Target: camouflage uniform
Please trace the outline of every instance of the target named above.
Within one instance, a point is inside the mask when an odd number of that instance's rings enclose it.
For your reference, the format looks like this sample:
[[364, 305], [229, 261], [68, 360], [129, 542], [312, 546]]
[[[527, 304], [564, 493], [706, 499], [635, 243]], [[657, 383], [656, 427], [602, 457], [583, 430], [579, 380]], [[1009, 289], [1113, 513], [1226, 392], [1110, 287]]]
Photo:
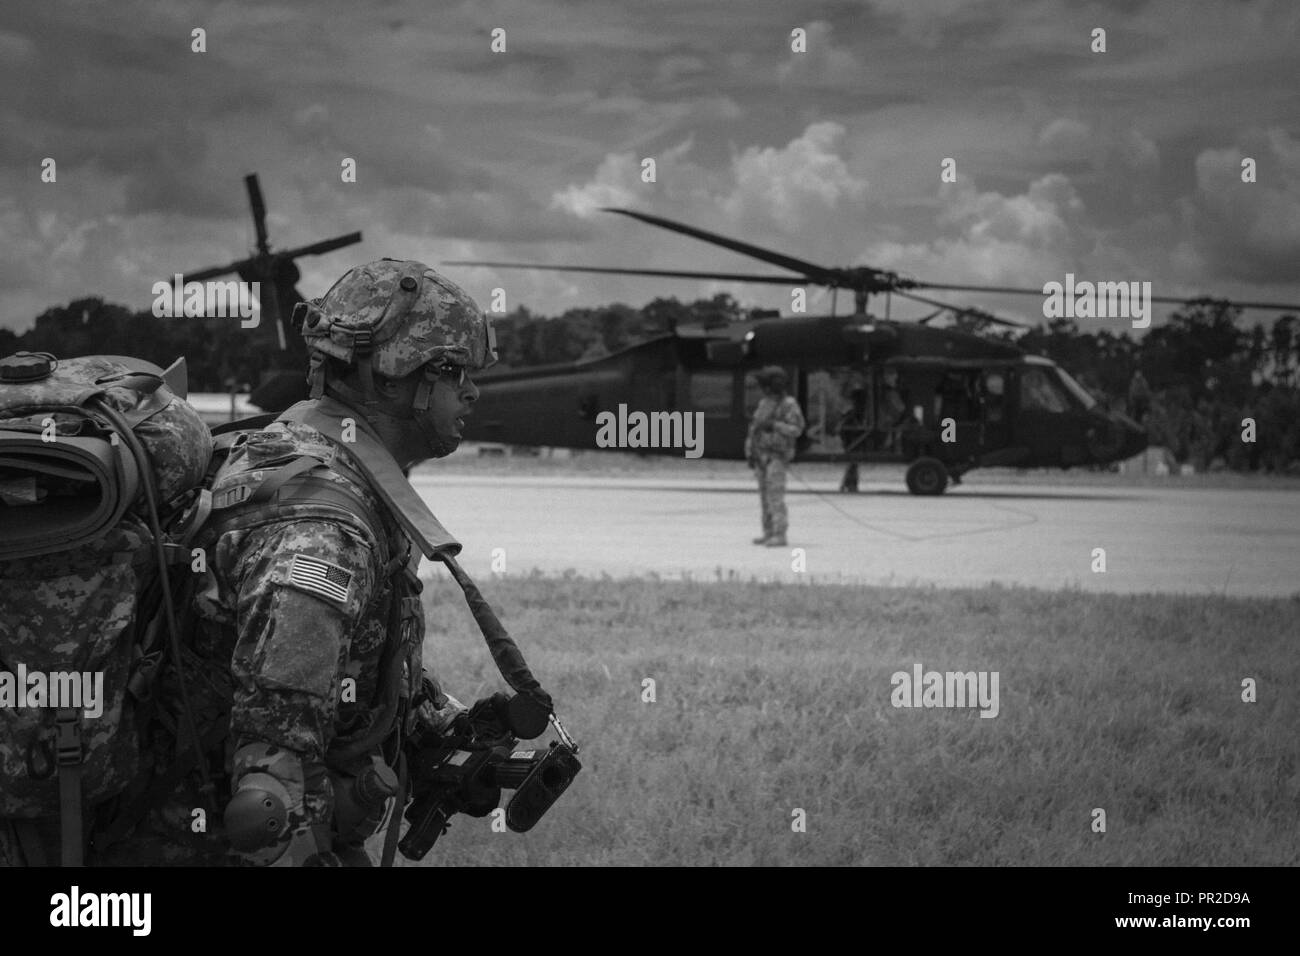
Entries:
[[[193, 667], [189, 684], [201, 727], [227, 707], [230, 729], [216, 766], [229, 784], [217, 793], [219, 804], [255, 784], [255, 794], [269, 794], [286, 810], [280, 835], [266, 847], [245, 847], [209, 815], [206, 835], [193, 833], [193, 810], [202, 805], [191, 781], [176, 781], [167, 800], [100, 857], [101, 863], [221, 863], [236, 843], [233, 861], [254, 865], [367, 864], [362, 842], [380, 825], [382, 813], [355, 800], [356, 778], [377, 769], [395, 784], [398, 724], [443, 727], [462, 707], [421, 670], [423, 620], [415, 571], [421, 555], [460, 549], [424, 505], [363, 413], [321, 392], [325, 383], [323, 355], [367, 366], [361, 378], [368, 392], [370, 371], [400, 378], [430, 362], [457, 361], [468, 367], [485, 367], [494, 357], [488, 320], [458, 288], [419, 263], [386, 260], [353, 270], [307, 310], [303, 331], [313, 352], [313, 397], [235, 446], [213, 485], [214, 508], [235, 500], [230, 516], [218, 509], [208, 528], [208, 565], [193, 605], [199, 624], [192, 632]], [[305, 472], [284, 482], [270, 503], [258, 503], [240, 488], [260, 488], [267, 472], [301, 460]], [[156, 777], [174, 760], [175, 740], [163, 731], [154, 746]], [[368, 334], [370, 348], [355, 350], [351, 336], [356, 329]], [[341, 425], [346, 417], [356, 426], [352, 437]], [[415, 407], [430, 399], [422, 387]]]
[[805, 429], [805, 420], [797, 401], [787, 394], [779, 398], [763, 396], [752, 417], [746, 444], [746, 456], [757, 475], [760, 493], [764, 539], [783, 538], [788, 530], [788, 516], [784, 498], [787, 466], [795, 454], [796, 441]]
[[[310, 426], [289, 420], [274, 423], [236, 446], [213, 488], [214, 499], [262, 478], [262, 473], [304, 454], [329, 463], [317, 476], [361, 500], [379, 527], [358, 515], [324, 508], [311, 497], [292, 498], [222, 520], [219, 511], [207, 550], [210, 559], [193, 604], [198, 619], [190, 634], [197, 665], [188, 677], [201, 728], [229, 710], [229, 739], [214, 769], [235, 779], [256, 771], [283, 782], [289, 795], [288, 838], [305, 844], [305, 854], [285, 861], [301, 863], [318, 849], [354, 850], [369, 833], [357, 831], [346, 807], [335, 820], [337, 787], [350, 787], [375, 757], [394, 759], [392, 748], [381, 753], [395, 722], [398, 697], [414, 697], [420, 688], [423, 618], [417, 607], [395, 608], [394, 584], [382, 571], [394, 562], [412, 575], [419, 558], [359, 474], [353, 455], [365, 455], [372, 469], [385, 450], [359, 420], [356, 444], [345, 450]], [[191, 785], [183, 781], [132, 835], [104, 851], [98, 862], [116, 865], [135, 862], [221, 864], [229, 851], [220, 820], [207, 819], [207, 833], [192, 833], [193, 810], [204, 805]], [[161, 773], [175, 757], [175, 742], [170, 733], [160, 732], [150, 755]], [[435, 721], [452, 703], [430, 678], [431, 697], [418, 716]], [[377, 735], [375, 745], [349, 755], [350, 744]], [[229, 676], [210, 669], [213, 662], [229, 662]], [[277, 846], [248, 860], [256, 863], [284, 848]], [[395, 617], [402, 619], [398, 633], [389, 636]], [[223, 803], [229, 793], [224, 781], [219, 795]]]

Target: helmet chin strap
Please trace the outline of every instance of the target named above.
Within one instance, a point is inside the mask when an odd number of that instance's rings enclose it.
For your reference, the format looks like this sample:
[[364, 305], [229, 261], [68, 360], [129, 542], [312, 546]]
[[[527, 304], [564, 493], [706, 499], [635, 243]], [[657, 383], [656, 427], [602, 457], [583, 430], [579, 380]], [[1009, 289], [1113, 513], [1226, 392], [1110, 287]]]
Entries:
[[444, 439], [438, 434], [427, 416], [414, 416], [416, 425], [421, 434], [424, 438], [429, 448], [433, 453], [433, 458], [441, 458], [451, 454], [454, 449], [449, 447]]
[[412, 415], [434, 458], [444, 457], [454, 451], [436, 431], [432, 425], [429, 411], [433, 405], [434, 388], [441, 375], [441, 367], [437, 364], [432, 363], [425, 366], [420, 382], [413, 400]]
[[373, 402], [366, 402], [363, 393], [336, 379], [331, 379], [325, 383], [324, 392], [357, 410], [366, 421], [379, 431], [381, 419], [413, 424], [434, 458], [446, 457], [455, 450], [437, 433], [428, 415], [418, 413], [415, 408], [399, 409]]

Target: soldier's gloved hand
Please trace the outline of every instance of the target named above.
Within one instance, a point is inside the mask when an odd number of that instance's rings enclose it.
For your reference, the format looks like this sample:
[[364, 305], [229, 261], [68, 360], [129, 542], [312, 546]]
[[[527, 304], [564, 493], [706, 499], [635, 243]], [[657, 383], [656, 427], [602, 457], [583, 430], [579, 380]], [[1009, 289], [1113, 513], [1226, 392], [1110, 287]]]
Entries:
[[422, 682], [422, 689], [416, 699], [416, 705], [413, 711], [413, 725], [411, 729], [417, 736], [427, 734], [444, 735], [460, 715], [466, 712], [467, 708], [459, 700], [444, 692], [435, 680], [425, 675]]
[[509, 696], [498, 691], [489, 697], [478, 700], [470, 707], [467, 716], [477, 736], [489, 740], [512, 736], [508, 718], [508, 708]]

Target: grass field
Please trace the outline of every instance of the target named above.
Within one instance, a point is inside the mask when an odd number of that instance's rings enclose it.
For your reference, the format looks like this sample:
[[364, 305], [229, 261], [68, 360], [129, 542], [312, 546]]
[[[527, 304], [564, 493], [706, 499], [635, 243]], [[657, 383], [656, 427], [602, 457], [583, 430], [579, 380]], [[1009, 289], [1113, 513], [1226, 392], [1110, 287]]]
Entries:
[[[1296, 655], [1300, 601], [1118, 596], [1012, 589], [952, 590], [547, 578], [538, 576], [480, 582], [581, 742], [584, 771], [543, 821], [529, 834], [493, 833], [487, 820], [458, 816], [424, 864], [829, 865], [878, 864], [1293, 865], [1300, 863], [1300, 660]], [[502, 686], [459, 594], [444, 575], [426, 589], [427, 656], [465, 703]], [[974, 710], [893, 708], [890, 676], [918, 661], [928, 670], [999, 672], [1000, 714], [982, 720]], [[1241, 681], [1250, 676], [1258, 685], [1258, 703], [1242, 703]], [[656, 703], [642, 703], [643, 678], [656, 681]], [[792, 832], [793, 809], [806, 811], [806, 833]], [[1093, 810], [1106, 811], [1106, 833], [1093, 832]]]

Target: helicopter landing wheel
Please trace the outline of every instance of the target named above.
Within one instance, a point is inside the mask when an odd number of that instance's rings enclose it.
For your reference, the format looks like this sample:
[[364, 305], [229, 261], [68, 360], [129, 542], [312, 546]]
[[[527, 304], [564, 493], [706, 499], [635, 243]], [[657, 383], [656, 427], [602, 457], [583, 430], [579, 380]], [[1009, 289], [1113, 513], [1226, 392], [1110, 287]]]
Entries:
[[922, 457], [911, 463], [906, 471], [906, 483], [910, 492], [917, 495], [940, 495], [946, 489], [948, 482], [948, 473], [943, 463], [934, 458]]
[[859, 473], [857, 463], [852, 463], [847, 468], [839, 489], [840, 493], [858, 493], [859, 489]]

